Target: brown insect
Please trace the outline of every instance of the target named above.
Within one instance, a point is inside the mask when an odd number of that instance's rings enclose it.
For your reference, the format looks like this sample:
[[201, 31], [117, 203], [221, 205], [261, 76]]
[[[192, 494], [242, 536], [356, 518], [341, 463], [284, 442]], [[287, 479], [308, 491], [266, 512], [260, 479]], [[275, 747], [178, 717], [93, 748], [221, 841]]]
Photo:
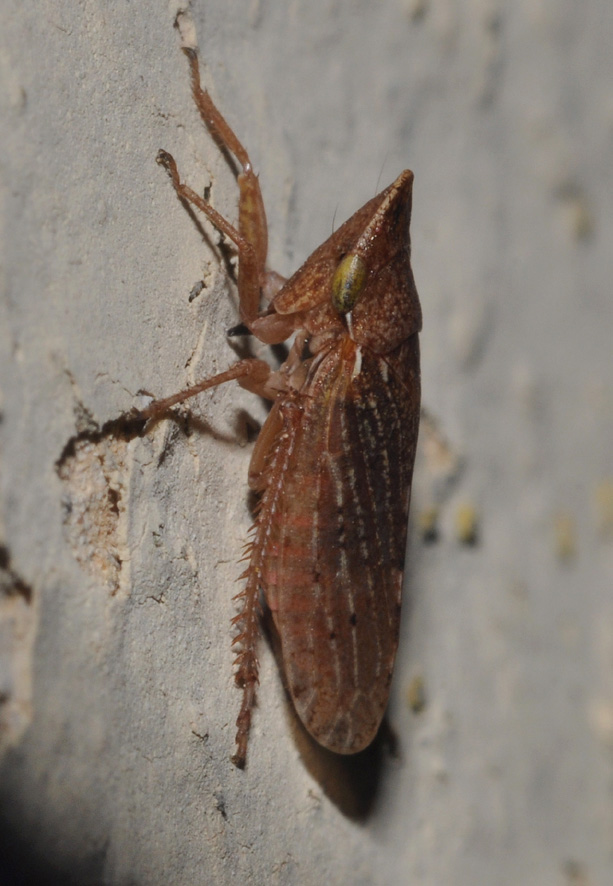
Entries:
[[275, 371], [259, 359], [244, 359], [219, 374], [166, 399], [153, 402], [139, 417], [157, 418], [175, 404], [234, 378], [245, 388], [274, 402], [250, 458], [249, 484], [260, 496], [248, 551], [241, 611], [232, 622], [237, 626], [236, 682], [244, 691], [238, 720], [234, 763], [243, 768], [258, 676], [257, 645], [262, 592], [278, 635], [285, 682], [299, 716], [309, 733], [323, 746], [342, 755], [356, 753], [371, 743], [385, 713], [397, 646], [411, 481], [418, 430], [420, 403], [419, 334], [422, 314], [410, 264], [409, 230], [413, 173], [407, 170], [343, 224], [287, 282], [267, 269], [267, 223], [260, 187], [247, 152], [201, 85], [196, 52], [185, 48], [190, 63], [193, 95], [205, 125], [221, 148], [232, 153], [241, 165], [238, 229], [181, 181], [173, 156], [161, 150], [157, 159], [167, 170], [180, 199], [197, 207], [237, 247], [239, 310], [242, 325], [265, 344], [281, 343], [294, 334], [286, 361]]

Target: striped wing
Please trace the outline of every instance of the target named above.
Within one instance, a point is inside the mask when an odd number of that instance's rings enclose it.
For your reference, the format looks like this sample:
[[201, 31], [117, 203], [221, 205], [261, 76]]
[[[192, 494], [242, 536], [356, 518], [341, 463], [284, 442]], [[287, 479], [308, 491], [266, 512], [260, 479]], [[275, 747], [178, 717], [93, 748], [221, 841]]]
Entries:
[[279, 403], [285, 428], [271, 457], [268, 486], [263, 499], [257, 531], [262, 543], [262, 584], [280, 639], [285, 678], [297, 711], [308, 731], [324, 746], [339, 753], [355, 753], [372, 742], [385, 711], [397, 645], [411, 478], [419, 419], [419, 361], [417, 336], [411, 338], [386, 359], [363, 351], [347, 338], [325, 357], [298, 400]]

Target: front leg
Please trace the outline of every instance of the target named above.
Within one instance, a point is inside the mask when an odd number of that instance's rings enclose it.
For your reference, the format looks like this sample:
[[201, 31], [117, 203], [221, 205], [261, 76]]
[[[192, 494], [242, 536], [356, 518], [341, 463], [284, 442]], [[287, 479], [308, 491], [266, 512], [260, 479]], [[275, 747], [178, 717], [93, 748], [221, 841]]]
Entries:
[[156, 161], [167, 170], [177, 194], [181, 200], [192, 204], [205, 214], [216, 228], [228, 237], [237, 246], [239, 263], [239, 311], [242, 321], [248, 325], [250, 320], [257, 316], [259, 309], [261, 286], [261, 278], [264, 272], [260, 266], [256, 246], [245, 237], [214, 208], [191, 188], [181, 181], [175, 160], [167, 151], [159, 150]]
[[271, 300], [285, 280], [274, 272], [267, 271], [266, 266], [268, 237], [266, 215], [258, 178], [254, 172], [248, 153], [214, 103], [209, 95], [201, 86], [197, 53], [193, 48], [184, 47], [190, 66], [193, 96], [204, 123], [219, 146], [234, 156], [242, 168], [237, 177], [239, 188], [239, 212], [238, 229], [231, 225], [203, 199], [190, 188], [181, 182], [174, 159], [165, 151], [159, 151], [158, 160], [168, 170], [179, 198], [192, 204], [205, 213], [212, 223], [236, 245], [239, 257], [238, 278], [239, 309], [241, 320], [248, 325], [259, 315], [263, 293], [267, 302]]
[[267, 285], [266, 267], [268, 238], [266, 214], [258, 178], [255, 174], [247, 151], [205, 90], [201, 86], [197, 53], [193, 48], [183, 47], [189, 61], [193, 96], [202, 118], [209, 131], [220, 147], [232, 153], [243, 169], [237, 178], [240, 190], [238, 232], [252, 247], [253, 253], [239, 261], [238, 279], [241, 319], [247, 323], [258, 314], [260, 307], [260, 293]]

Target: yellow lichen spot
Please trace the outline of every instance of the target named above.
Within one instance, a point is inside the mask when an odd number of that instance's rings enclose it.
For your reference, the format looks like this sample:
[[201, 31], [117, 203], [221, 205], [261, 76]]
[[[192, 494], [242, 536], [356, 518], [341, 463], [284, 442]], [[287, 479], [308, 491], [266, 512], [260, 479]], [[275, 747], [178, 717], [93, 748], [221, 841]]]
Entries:
[[343, 314], [350, 313], [357, 301], [366, 281], [366, 263], [357, 255], [351, 254], [344, 257], [338, 265], [332, 281], [332, 304], [339, 313]]
[[456, 511], [455, 518], [455, 527], [457, 540], [464, 545], [471, 546], [476, 544], [478, 539], [478, 516], [475, 507], [469, 503], [465, 503], [459, 505]]
[[613, 479], [605, 479], [599, 483], [595, 491], [594, 500], [595, 517], [597, 529], [601, 536], [605, 539], [613, 539]]
[[426, 698], [424, 680], [422, 676], [418, 674], [411, 679], [406, 692], [406, 697], [410, 710], [416, 714], [424, 710], [426, 703]]
[[556, 556], [562, 561], [569, 561], [576, 555], [576, 539], [575, 524], [573, 519], [566, 511], [560, 511], [555, 515], [554, 524], [554, 543]]
[[418, 516], [418, 523], [420, 534], [424, 542], [433, 542], [437, 540], [438, 536], [438, 529], [439, 509], [435, 504], [422, 509]]

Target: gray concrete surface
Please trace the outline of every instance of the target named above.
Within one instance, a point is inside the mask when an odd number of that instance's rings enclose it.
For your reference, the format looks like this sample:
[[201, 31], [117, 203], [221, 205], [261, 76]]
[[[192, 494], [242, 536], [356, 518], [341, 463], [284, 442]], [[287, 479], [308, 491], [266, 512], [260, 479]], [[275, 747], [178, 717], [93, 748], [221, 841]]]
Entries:
[[[189, 8], [209, 89], [248, 147], [260, 174], [271, 225], [271, 265], [287, 275], [348, 215], [406, 167], [414, 169], [413, 264], [424, 312], [423, 383], [425, 402], [447, 444], [424, 432], [415, 487], [402, 641], [388, 719], [396, 741], [345, 767], [310, 747], [292, 722], [269, 646], [261, 646], [261, 684], [246, 772], [229, 763], [240, 693], [233, 688], [230, 621], [241, 553], [250, 522], [245, 484], [254, 426], [266, 416], [259, 400], [229, 385], [194, 403], [192, 423], [161, 422], [146, 439], [114, 440], [96, 432], [146, 393], [166, 395], [233, 362], [224, 332], [234, 321], [233, 291], [219, 262], [217, 234], [204, 224], [208, 242], [183, 210], [155, 156], [161, 146], [174, 153], [186, 179], [231, 219], [237, 204], [233, 176], [196, 116], [174, 20], [179, 3], [8, 2], [0, 8], [2, 270], [0, 309], [0, 742], [0, 801], [5, 865], [34, 871], [35, 881], [87, 884], [367, 884], [608, 886], [613, 880], [613, 304], [611, 293], [613, 121], [613, 7], [608, 0], [424, 0], [194, 1]], [[190, 303], [189, 292], [202, 279], [207, 287]], [[437, 540], [423, 540], [433, 522]]]

